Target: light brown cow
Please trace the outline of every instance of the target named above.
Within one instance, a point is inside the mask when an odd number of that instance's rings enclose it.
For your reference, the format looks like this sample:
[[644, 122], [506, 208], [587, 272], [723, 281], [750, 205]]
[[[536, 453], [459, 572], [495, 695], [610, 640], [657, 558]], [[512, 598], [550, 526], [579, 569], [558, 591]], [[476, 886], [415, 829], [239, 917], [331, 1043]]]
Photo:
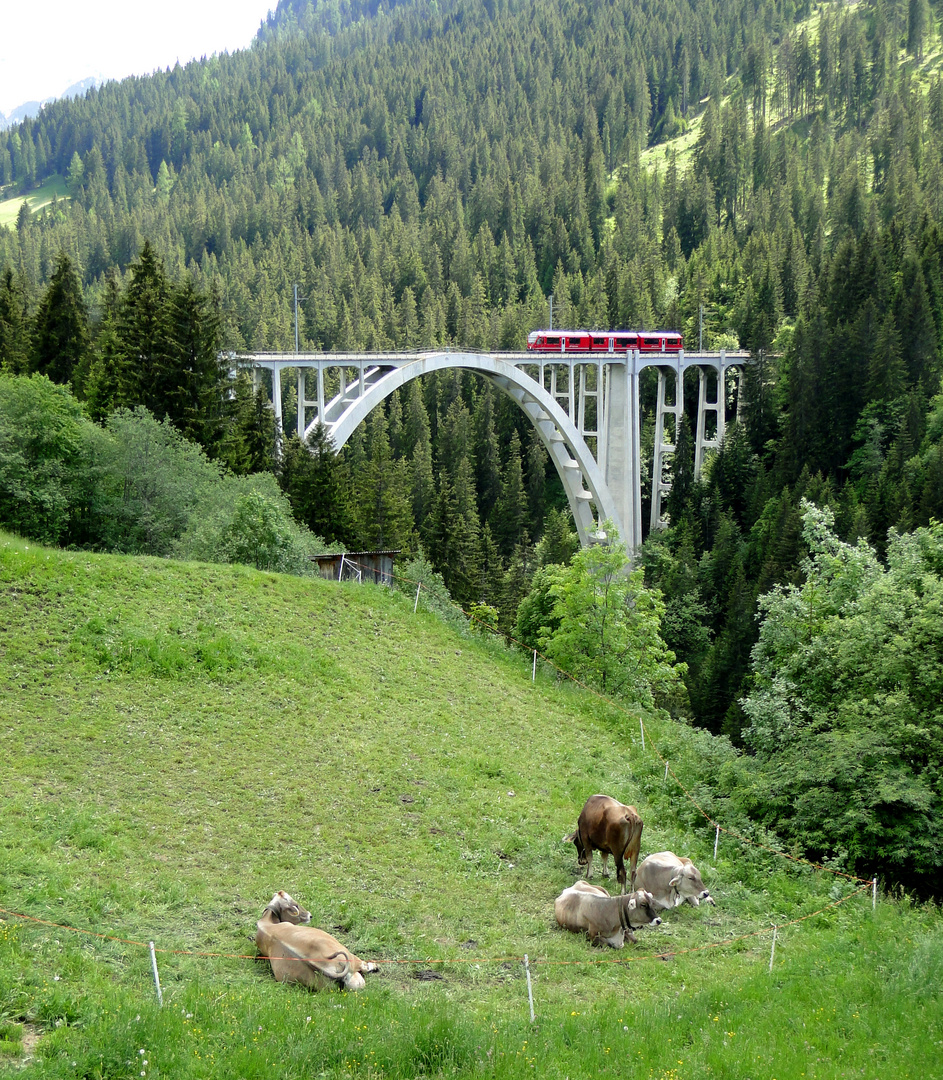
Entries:
[[376, 963], [363, 961], [341, 945], [334, 937], [322, 930], [302, 925], [310, 921], [312, 915], [298, 905], [289, 894], [280, 890], [274, 895], [257, 923], [255, 943], [260, 956], [270, 961], [274, 977], [278, 982], [298, 982], [315, 989], [338, 985], [351, 990], [359, 990], [365, 987], [363, 972], [377, 971]]
[[662, 921], [653, 904], [651, 894], [639, 890], [626, 895], [612, 896], [603, 888], [578, 880], [574, 885], [564, 890], [556, 900], [554, 906], [555, 917], [561, 927], [576, 932], [585, 931], [594, 944], [602, 941], [614, 948], [622, 948], [626, 938], [634, 943], [638, 942], [632, 931], [646, 925], [659, 925]]
[[608, 796], [597, 794], [588, 799], [579, 815], [576, 832], [563, 838], [565, 842], [573, 842], [576, 847], [579, 865], [586, 867], [586, 880], [591, 878], [593, 851], [598, 849], [602, 855], [603, 874], [608, 877], [608, 860], [610, 853], [614, 856], [618, 880], [622, 894], [626, 892], [626, 871], [624, 861], [627, 855], [630, 860], [631, 888], [636, 888], [636, 866], [639, 854], [643, 822], [634, 806], [627, 806]]
[[656, 906], [663, 910], [674, 908], [686, 902], [695, 907], [699, 906], [701, 901], [714, 905], [715, 901], [705, 887], [699, 872], [690, 859], [676, 856], [673, 852], [665, 851], [647, 856], [638, 867], [636, 882], [639, 888], [644, 888], [653, 894]]

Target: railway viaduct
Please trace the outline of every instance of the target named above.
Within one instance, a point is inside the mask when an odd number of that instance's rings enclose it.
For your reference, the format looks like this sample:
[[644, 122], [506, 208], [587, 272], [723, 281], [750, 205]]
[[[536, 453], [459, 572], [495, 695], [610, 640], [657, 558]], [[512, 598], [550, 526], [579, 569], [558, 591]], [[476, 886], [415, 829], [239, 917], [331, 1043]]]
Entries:
[[537, 431], [561, 478], [582, 546], [603, 540], [602, 523], [611, 521], [631, 552], [642, 542], [642, 490], [645, 473], [641, 445], [640, 375], [646, 367], [657, 371], [657, 397], [651, 482], [651, 528], [663, 526], [663, 501], [671, 486], [671, 460], [676, 451], [683, 407], [683, 388], [687, 371], [697, 373], [698, 398], [694, 469], [699, 476], [707, 453], [721, 444], [737, 372], [750, 358], [743, 352], [656, 353], [648, 352], [551, 353], [519, 352], [477, 353], [441, 350], [395, 353], [247, 353], [232, 357], [235, 365], [251, 368], [256, 387], [267, 383], [278, 426], [282, 430], [282, 371], [292, 369], [297, 380], [297, 432], [304, 439], [319, 422], [324, 424], [337, 451], [372, 410], [397, 389], [416, 377], [450, 368], [468, 369], [487, 379], [519, 405]]

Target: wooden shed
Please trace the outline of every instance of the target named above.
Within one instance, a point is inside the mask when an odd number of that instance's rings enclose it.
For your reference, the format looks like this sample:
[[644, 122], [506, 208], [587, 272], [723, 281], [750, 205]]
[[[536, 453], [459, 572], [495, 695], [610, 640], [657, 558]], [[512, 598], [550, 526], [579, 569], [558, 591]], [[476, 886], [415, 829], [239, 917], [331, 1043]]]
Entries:
[[393, 585], [393, 568], [395, 557], [400, 553], [399, 549], [382, 551], [349, 552], [324, 554], [311, 556], [312, 561], [316, 562], [321, 576], [329, 580], [342, 580], [371, 581], [377, 584]]

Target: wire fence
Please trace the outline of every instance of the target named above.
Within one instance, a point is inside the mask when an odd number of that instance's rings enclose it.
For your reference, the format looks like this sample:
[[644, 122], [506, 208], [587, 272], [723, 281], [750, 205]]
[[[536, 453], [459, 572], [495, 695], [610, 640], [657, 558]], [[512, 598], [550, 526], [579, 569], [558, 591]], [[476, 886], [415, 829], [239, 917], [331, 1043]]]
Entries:
[[[724, 948], [760, 938], [823, 915], [871, 889], [872, 883], [866, 882], [856, 890], [814, 911], [780, 923], [728, 938], [682, 949], [658, 949], [649, 953], [624, 956], [608, 956], [574, 959], [530, 958], [529, 963], [536, 966], [551, 967], [622, 965], [648, 960], [659, 960]], [[28, 915], [0, 907], [0, 915], [23, 922], [99, 940], [138, 948], [162, 955], [170, 956], [240, 960], [269, 960], [274, 958], [261, 954], [251, 953], [163, 948], [156, 947], [153, 943], [101, 933]], [[428, 957], [414, 958], [370, 959], [379, 966], [486, 965], [525, 963], [525, 953], [485, 957]], [[313, 958], [327, 961], [333, 957]]]
[[[371, 960], [379, 966], [494, 965], [523, 964], [527, 970], [529, 993], [530, 966], [553, 967], [624, 965], [702, 953], [733, 946], [770, 935], [774, 953], [777, 932], [823, 915], [870, 890], [873, 909], [877, 900], [877, 878], [866, 879], [775, 849], [716, 822], [697, 801], [660, 752], [643, 719], [638, 716], [640, 739], [665, 767], [665, 778], [670, 775], [685, 798], [715, 830], [715, 858], [721, 832], [743, 845], [751, 846], [788, 861], [856, 883], [858, 888], [817, 910], [780, 923], [728, 938], [682, 949], [664, 949], [628, 955], [562, 959], [531, 957], [527, 954], [492, 957], [460, 957]], [[25, 914], [0, 907], [0, 915], [26, 923], [150, 951], [158, 1000], [162, 999], [155, 955], [235, 960], [267, 960], [272, 958], [253, 953], [157, 948], [154, 943], [101, 933]], [[455, 605], [470, 624], [533, 656], [532, 681], [536, 681], [537, 660], [552, 669], [558, 679], [569, 681], [634, 720], [634, 716], [625, 704], [608, 697], [559, 667], [550, 658], [501, 631], [488, 621]], [[414, 613], [418, 608], [423, 589], [434, 595], [423, 583], [391, 572], [388, 582], [416, 586]], [[374, 568], [347, 561], [358, 573], [356, 580], [361, 581]], [[770, 969], [774, 961], [771, 952]]]
[[[781, 851], [739, 833], [718, 823], [699, 803], [670, 766], [669, 762], [661, 753], [646, 726], [642, 717], [638, 716], [641, 743], [644, 750], [646, 741], [653, 754], [665, 768], [666, 777], [670, 775], [686, 799], [715, 830], [716, 835], [725, 834], [741, 843], [763, 850], [780, 858], [859, 883], [868, 888], [874, 887], [877, 879], [867, 879]], [[558, 666], [547, 656], [496, 627], [475, 613], [466, 611], [458, 605], [454, 605], [471, 624], [520, 649], [524, 655], [533, 655], [532, 681], [536, 680], [536, 667], [537, 661], [552, 669], [558, 679], [568, 681], [633, 720], [637, 719], [625, 704], [607, 696], [591, 685], [580, 680]], [[415, 613], [424, 583], [401, 575], [396, 575], [390, 572], [391, 583], [398, 581], [416, 587]]]

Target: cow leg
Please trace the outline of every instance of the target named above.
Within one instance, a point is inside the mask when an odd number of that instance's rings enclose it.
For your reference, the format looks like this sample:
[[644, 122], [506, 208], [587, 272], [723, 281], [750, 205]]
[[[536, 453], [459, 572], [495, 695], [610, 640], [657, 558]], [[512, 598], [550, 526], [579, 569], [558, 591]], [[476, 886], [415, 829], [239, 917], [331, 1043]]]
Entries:
[[[599, 933], [595, 940], [595, 944], [603, 943], [614, 949], [620, 949], [624, 947], [626, 934], [621, 928], [618, 932], [607, 937]], [[633, 936], [632, 941], [636, 941]]]
[[587, 848], [585, 851], [585, 879], [589, 880], [592, 874], [593, 852], [591, 848]]
[[617, 881], [621, 888], [621, 892], [624, 896], [626, 892], [626, 883], [627, 875], [622, 855], [617, 854], [615, 857]]
[[609, 877], [610, 873], [608, 863], [609, 855], [609, 851], [601, 851], [602, 867], [602, 873], [604, 877]]

